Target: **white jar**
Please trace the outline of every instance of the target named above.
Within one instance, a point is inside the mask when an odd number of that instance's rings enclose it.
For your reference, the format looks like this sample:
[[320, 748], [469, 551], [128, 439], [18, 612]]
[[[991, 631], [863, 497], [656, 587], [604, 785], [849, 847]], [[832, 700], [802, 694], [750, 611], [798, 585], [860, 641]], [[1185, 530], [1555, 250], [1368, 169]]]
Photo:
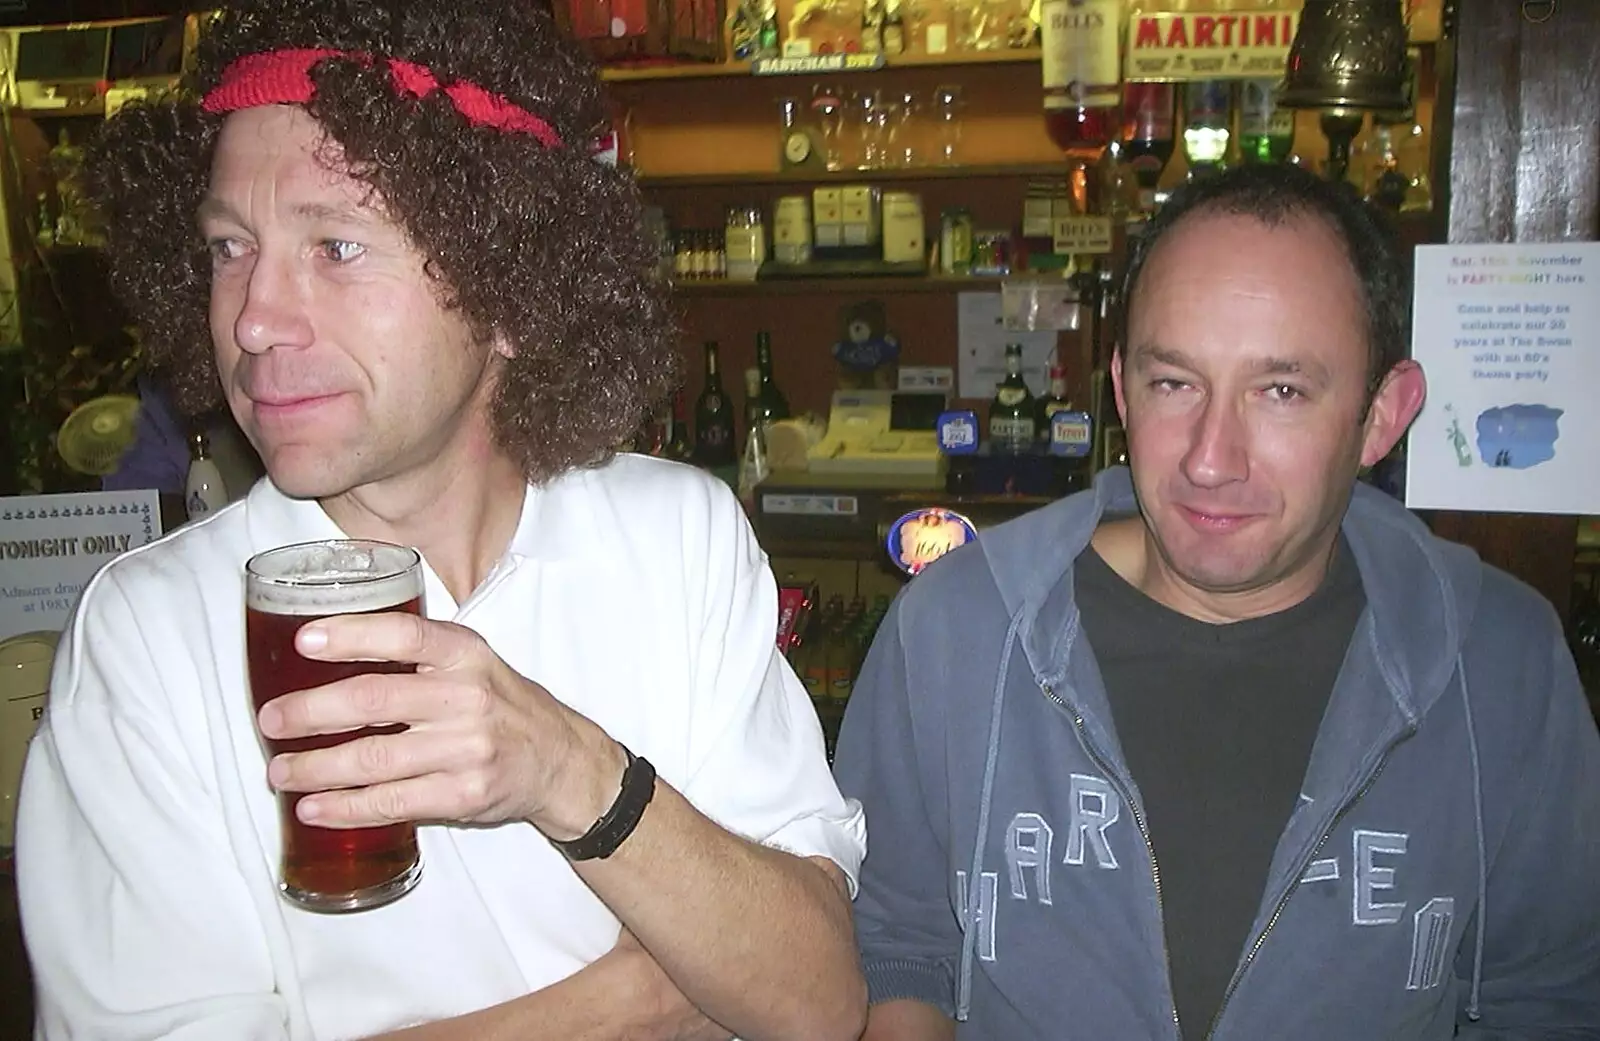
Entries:
[[767, 260], [767, 240], [764, 214], [759, 206], [734, 207], [728, 211], [725, 232], [726, 276], [729, 280], [756, 281], [761, 265]]
[[884, 261], [892, 263], [909, 263], [923, 261], [925, 253], [925, 228], [920, 197], [912, 192], [884, 192], [882, 199], [882, 240]]
[[812, 229], [810, 201], [806, 195], [783, 196], [777, 202], [774, 225], [774, 253], [776, 262], [795, 265], [808, 263], [812, 256]]

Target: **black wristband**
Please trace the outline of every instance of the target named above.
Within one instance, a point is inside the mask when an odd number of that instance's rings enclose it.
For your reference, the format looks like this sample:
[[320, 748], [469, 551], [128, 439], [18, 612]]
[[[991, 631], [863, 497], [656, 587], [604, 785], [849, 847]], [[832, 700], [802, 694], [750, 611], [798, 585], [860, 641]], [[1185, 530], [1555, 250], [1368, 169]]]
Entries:
[[624, 746], [628, 759], [617, 798], [608, 810], [580, 837], [566, 842], [551, 839], [553, 845], [571, 861], [606, 859], [614, 853], [636, 828], [653, 796], [656, 776], [654, 768], [646, 759], [636, 756]]

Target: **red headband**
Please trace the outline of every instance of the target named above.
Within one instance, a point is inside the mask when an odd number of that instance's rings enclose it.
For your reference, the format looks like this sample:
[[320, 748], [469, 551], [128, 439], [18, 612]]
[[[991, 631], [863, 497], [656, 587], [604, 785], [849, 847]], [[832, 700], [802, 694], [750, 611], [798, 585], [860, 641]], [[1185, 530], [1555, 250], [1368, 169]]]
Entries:
[[[307, 104], [316, 92], [310, 69], [326, 58], [347, 58], [369, 66], [373, 59], [367, 55], [330, 49], [287, 49], [247, 55], [234, 61], [223, 72], [220, 84], [203, 97], [202, 106], [206, 112], [217, 114], [270, 104]], [[501, 96], [464, 80], [442, 87], [430, 69], [415, 63], [390, 57], [388, 63], [396, 90], [404, 96], [422, 98], [441, 88], [468, 123], [508, 132], [529, 133], [547, 148], [561, 147], [560, 137], [547, 122]]]

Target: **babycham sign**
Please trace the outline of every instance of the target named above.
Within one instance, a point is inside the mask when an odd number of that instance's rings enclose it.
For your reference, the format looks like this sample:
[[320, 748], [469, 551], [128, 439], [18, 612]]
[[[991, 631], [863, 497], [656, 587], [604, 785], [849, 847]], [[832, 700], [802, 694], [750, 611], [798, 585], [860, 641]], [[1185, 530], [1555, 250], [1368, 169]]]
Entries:
[[1136, 15], [1128, 27], [1124, 78], [1129, 81], [1178, 81], [1220, 79], [1282, 78], [1298, 22], [1298, 13], [1281, 11], [1238, 11], [1214, 14], [1158, 13]]

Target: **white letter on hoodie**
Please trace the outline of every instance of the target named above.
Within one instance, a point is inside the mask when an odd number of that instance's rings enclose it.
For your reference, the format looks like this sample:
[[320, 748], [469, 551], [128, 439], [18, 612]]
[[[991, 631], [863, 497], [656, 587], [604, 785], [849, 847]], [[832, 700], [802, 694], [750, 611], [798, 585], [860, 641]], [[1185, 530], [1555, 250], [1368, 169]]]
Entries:
[[1012, 898], [1016, 900], [1028, 899], [1026, 873], [1031, 870], [1034, 874], [1039, 904], [1051, 906], [1050, 870], [1053, 830], [1040, 814], [1024, 812], [1015, 815], [1007, 830], [1006, 850]]
[[1120, 817], [1120, 800], [1110, 784], [1104, 779], [1088, 775], [1072, 774], [1070, 796], [1072, 813], [1064, 862], [1075, 866], [1084, 865], [1086, 846], [1093, 846], [1097, 866], [1104, 869], [1116, 869], [1118, 864], [1105, 833]]
[[1401, 921], [1406, 903], [1376, 903], [1373, 898], [1376, 891], [1394, 889], [1395, 868], [1377, 865], [1374, 859], [1377, 854], [1403, 855], [1407, 850], [1408, 836], [1404, 833], [1388, 833], [1357, 829], [1353, 835], [1354, 878], [1353, 883], [1353, 920], [1355, 925], [1391, 925]]

